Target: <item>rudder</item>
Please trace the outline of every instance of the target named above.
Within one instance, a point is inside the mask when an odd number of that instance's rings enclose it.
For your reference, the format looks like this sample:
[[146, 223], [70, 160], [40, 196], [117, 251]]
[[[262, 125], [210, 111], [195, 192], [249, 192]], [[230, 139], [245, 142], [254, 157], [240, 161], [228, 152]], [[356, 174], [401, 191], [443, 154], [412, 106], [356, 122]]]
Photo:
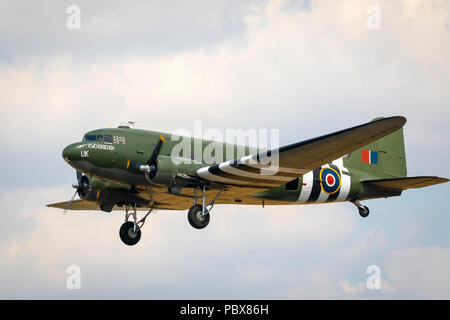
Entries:
[[380, 156], [382, 164], [383, 171], [386, 177], [406, 177], [407, 175], [406, 157], [405, 152], [404, 139], [403, 128], [379, 140]]

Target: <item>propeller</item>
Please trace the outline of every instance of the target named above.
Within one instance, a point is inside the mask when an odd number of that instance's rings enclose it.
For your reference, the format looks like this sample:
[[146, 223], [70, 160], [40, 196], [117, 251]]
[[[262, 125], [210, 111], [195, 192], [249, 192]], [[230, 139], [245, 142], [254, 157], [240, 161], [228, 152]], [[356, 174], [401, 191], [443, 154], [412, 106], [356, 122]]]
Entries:
[[160, 136], [160, 138], [153, 151], [146, 165], [141, 165], [139, 169], [145, 173], [146, 177], [149, 182], [156, 176], [157, 170], [157, 158], [159, 154], [163, 144], [165, 140], [163, 136]]
[[76, 189], [75, 192], [72, 197], [66, 205], [63, 212], [65, 214], [70, 207], [77, 194], [78, 194], [80, 198], [83, 198], [89, 191], [90, 190], [89, 179], [80, 172], [76, 170], [77, 183], [72, 185], [72, 187]]
[[76, 190], [72, 197], [66, 205], [63, 211], [64, 214], [66, 214], [68, 209], [69, 209], [74, 199], [77, 194], [78, 190]]
[[149, 159], [145, 165], [141, 163], [136, 162], [129, 160], [127, 161], [126, 166], [127, 170], [129, 170], [135, 173], [144, 172], [145, 177], [149, 184], [149, 198], [151, 203], [153, 200], [153, 184], [152, 180], [155, 178], [157, 171], [157, 158], [159, 154], [163, 144], [165, 140], [163, 136], [161, 136], [153, 151]]

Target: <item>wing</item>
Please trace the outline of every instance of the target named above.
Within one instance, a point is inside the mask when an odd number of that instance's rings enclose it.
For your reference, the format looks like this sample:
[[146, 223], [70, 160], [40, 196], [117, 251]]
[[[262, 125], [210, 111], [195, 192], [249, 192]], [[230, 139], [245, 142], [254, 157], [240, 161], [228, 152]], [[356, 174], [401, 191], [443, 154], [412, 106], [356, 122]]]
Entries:
[[[69, 210], [74, 210], [78, 211], [83, 210], [96, 211], [100, 211], [100, 207], [98, 203], [92, 201], [80, 200], [76, 200], [71, 203]], [[49, 207], [61, 209], [65, 209], [68, 202], [60, 202], [58, 203], [48, 204], [47, 207]], [[155, 206], [157, 209], [174, 210], [179, 209], [175, 206], [173, 209], [170, 204], [162, 203]], [[124, 206], [114, 205], [112, 211], [124, 211], [125, 207]], [[137, 207], [136, 210], [139, 211], [147, 211], [150, 209], [147, 207]]]
[[[167, 188], [156, 189], [153, 198], [156, 202], [155, 207], [157, 209], [170, 210], [186, 210], [190, 208], [193, 202], [194, 190], [191, 188], [184, 188], [181, 194], [172, 194], [167, 191]], [[267, 190], [264, 188], [254, 188], [235, 186], [229, 186], [222, 192], [221, 196], [217, 199], [216, 204], [246, 204], [261, 205], [263, 204], [263, 200], [253, 197], [252, 194]], [[68, 210], [79, 210], [100, 211], [99, 203], [93, 201], [79, 200], [74, 200]], [[206, 200], [208, 204], [216, 195], [218, 190], [206, 190]], [[273, 200], [264, 200], [264, 205], [278, 205], [289, 204], [289, 202]], [[47, 207], [63, 209], [65, 208], [68, 202], [60, 202], [58, 203], [48, 204]], [[124, 206], [113, 205], [113, 211], [124, 210]], [[147, 211], [148, 207], [143, 206], [141, 207], [137, 207], [137, 211]]]
[[[98, 203], [92, 201], [80, 200], [74, 200], [71, 204], [69, 209], [67, 210], [100, 210], [99, 205]], [[57, 208], [61, 209], [65, 209], [68, 203], [68, 201], [64, 202], [60, 202], [46, 205], [48, 206], [47, 207]], [[113, 210], [118, 210], [115, 205]]]
[[[326, 135], [289, 145], [264, 153], [257, 154], [198, 169], [196, 174], [203, 179], [223, 184], [270, 188], [279, 186], [321, 166], [345, 155], [385, 136], [403, 127], [406, 122], [405, 117], [397, 116], [395, 117], [383, 118], [364, 124]], [[275, 155], [278, 153], [279, 163], [276, 170], [270, 169], [270, 165], [265, 164], [268, 156]]]

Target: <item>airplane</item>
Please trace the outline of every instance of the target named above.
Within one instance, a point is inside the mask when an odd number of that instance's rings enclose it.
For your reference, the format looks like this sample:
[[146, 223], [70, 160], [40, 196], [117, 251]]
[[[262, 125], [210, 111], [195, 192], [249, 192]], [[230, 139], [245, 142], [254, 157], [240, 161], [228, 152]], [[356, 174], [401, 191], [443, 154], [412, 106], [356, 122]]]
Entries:
[[[203, 148], [213, 143], [221, 149], [233, 148], [232, 156], [226, 154], [223, 160], [207, 163], [202, 159], [193, 159], [188, 152], [173, 154], [178, 142], [168, 133], [137, 129], [129, 125], [94, 130], [86, 133], [81, 141], [70, 144], [62, 152], [63, 159], [76, 170], [77, 183], [73, 184], [75, 193], [70, 201], [51, 204], [46, 206], [68, 210], [101, 210], [105, 212], [125, 210], [125, 221], [120, 228], [119, 235], [123, 243], [130, 246], [137, 244], [141, 237], [141, 231], [146, 219], [154, 209], [171, 210], [188, 210], [188, 221], [193, 228], [202, 229], [208, 225], [214, 204], [269, 205], [312, 204], [348, 201], [356, 206], [361, 217], [369, 216], [369, 208], [359, 201], [400, 196], [404, 190], [424, 187], [447, 182], [447, 178], [432, 176], [407, 177], [407, 172], [403, 130], [406, 118], [399, 116], [374, 119], [370, 122], [329, 134], [266, 151], [260, 151], [244, 146], [244, 156], [234, 157], [240, 145], [223, 143], [187, 137], [192, 144], [199, 143]], [[277, 162], [275, 166], [267, 160], [277, 154]], [[137, 211], [146, 211], [145, 215], [138, 221]], [[80, 199], [74, 200], [77, 193]]]

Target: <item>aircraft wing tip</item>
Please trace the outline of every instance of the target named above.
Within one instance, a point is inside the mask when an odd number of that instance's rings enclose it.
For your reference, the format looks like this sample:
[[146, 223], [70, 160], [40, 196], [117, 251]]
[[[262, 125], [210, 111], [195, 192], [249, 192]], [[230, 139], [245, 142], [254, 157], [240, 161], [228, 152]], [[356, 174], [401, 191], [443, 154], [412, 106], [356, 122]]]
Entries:
[[371, 120], [371, 122], [384, 121], [399, 121], [402, 126], [407, 122], [407, 121], [406, 117], [402, 116], [392, 116], [390, 117], [378, 117]]

